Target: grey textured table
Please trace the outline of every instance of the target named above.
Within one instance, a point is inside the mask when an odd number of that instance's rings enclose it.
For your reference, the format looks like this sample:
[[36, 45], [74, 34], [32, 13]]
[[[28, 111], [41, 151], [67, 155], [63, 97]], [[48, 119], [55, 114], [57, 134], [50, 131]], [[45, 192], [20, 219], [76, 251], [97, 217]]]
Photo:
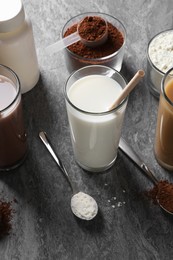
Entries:
[[[143, 67], [146, 72], [146, 50], [149, 39], [159, 32], [172, 27], [173, 23], [172, 9], [173, 5], [171, 1], [144, 0], [122, 1], [106, 0], [85, 1], [55, 0], [46, 1], [40, 0], [24, 0], [25, 9], [32, 21], [41, 75], [39, 83], [33, 90], [23, 96], [24, 113], [29, 143], [29, 153], [27, 159], [21, 167], [10, 173], [0, 175], [0, 183], [1, 197], [8, 201], [14, 198], [18, 201], [13, 205], [15, 212], [13, 217], [11, 234], [0, 241], [0, 259], [5, 260], [15, 259], [26, 260], [61, 259], [83, 259], [91, 260], [102, 259], [133, 260], [137, 259], [141, 260], [146, 259], [168, 260], [173, 259], [173, 224], [171, 219], [164, 215], [160, 209], [145, 198], [143, 192], [152, 187], [152, 183], [142, 175], [139, 169], [124, 155], [120, 151], [114, 167], [102, 174], [87, 173], [77, 166], [74, 159], [70, 138], [64, 99], [63, 94], [63, 88], [68, 75], [65, 64], [63, 51], [51, 57], [45, 56], [44, 47], [59, 39], [62, 27], [66, 21], [76, 14], [87, 11], [98, 11], [110, 14], [120, 19], [124, 24], [127, 30], [127, 42], [122, 74], [129, 80], [138, 69]], [[154, 172], [158, 178], [166, 178], [173, 182], [173, 176], [158, 165], [154, 157], [153, 148], [158, 102], [150, 93], [148, 88], [147, 77], [146, 77], [131, 94], [129, 100], [124, 123], [122, 135], [141, 155]], [[72, 178], [81, 189], [90, 194], [97, 200], [99, 207], [99, 214], [93, 221], [83, 222], [74, 217], [70, 209], [71, 190], [66, 180], [63, 176], [39, 139], [38, 134], [40, 130], [46, 130], [56, 150], [61, 157]]]

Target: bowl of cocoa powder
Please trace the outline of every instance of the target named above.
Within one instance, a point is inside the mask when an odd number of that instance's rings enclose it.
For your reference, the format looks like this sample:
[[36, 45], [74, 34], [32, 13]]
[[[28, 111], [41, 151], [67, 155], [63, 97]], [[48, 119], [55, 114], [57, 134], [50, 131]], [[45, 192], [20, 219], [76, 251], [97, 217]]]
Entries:
[[65, 55], [65, 59], [68, 71], [70, 74], [74, 71], [82, 67], [89, 65], [103, 65], [111, 67], [119, 71], [121, 70], [124, 55], [126, 39], [126, 30], [124, 26], [121, 21], [110, 15], [104, 13], [94, 12], [90, 12], [86, 13], [80, 14], [70, 19], [64, 26], [62, 32], [62, 37], [65, 37], [77, 31], [77, 26], [82, 20], [86, 20], [85, 27], [86, 33], [88, 38], [94, 37], [98, 37], [98, 33], [104, 31], [104, 28], [100, 22], [99, 24], [99, 20], [104, 19], [107, 23], [108, 29], [108, 33], [107, 40], [101, 45], [93, 47], [86, 46], [83, 42], [79, 40], [79, 41], [67, 47], [64, 51]]

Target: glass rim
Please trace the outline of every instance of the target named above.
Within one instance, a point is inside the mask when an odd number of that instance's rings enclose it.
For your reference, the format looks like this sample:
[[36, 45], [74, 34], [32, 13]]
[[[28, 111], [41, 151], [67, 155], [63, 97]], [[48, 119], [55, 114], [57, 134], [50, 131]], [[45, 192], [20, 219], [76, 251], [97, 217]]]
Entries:
[[157, 71], [164, 76], [165, 74], [166, 73], [162, 71], [157, 67], [155, 66], [150, 58], [149, 54], [149, 50], [151, 42], [161, 34], [166, 33], [170, 31], [173, 31], [173, 29], [168, 29], [163, 31], [162, 31], [153, 36], [148, 43], [147, 50], [147, 58], [151, 66]]
[[92, 14], [90, 15], [97, 14], [102, 16], [104, 15], [109, 17], [117, 21], [122, 27], [124, 31], [124, 40], [122, 46], [115, 52], [109, 55], [99, 58], [87, 58], [74, 53], [67, 48], [64, 49], [76, 58], [84, 60], [85, 61], [104, 61], [108, 59], [110, 59], [118, 54], [123, 48], [125, 46], [127, 34], [126, 29], [122, 22], [118, 19], [111, 15], [101, 12], [86, 12], [84, 13], [79, 14], [75, 16], [74, 16], [68, 20], [65, 24], [62, 29], [61, 36], [63, 39], [63, 35], [64, 29], [71, 20], [76, 18], [82, 15], [87, 15]]
[[89, 112], [79, 108], [72, 103], [69, 98], [67, 94], [67, 85], [71, 77], [78, 72], [87, 68], [94, 67], [98, 67], [105, 68], [111, 70], [113, 70], [115, 72], [124, 80], [125, 84], [127, 84], [127, 81], [124, 76], [123, 76], [116, 70], [107, 66], [101, 65], [90, 65], [81, 68], [75, 71], [70, 75], [66, 81], [64, 88], [64, 92], [65, 100], [75, 109], [79, 112], [87, 115], [96, 116], [101, 116], [110, 114], [117, 111], [118, 110], [127, 102], [128, 98], [128, 96], [122, 100], [122, 101], [119, 105], [112, 109], [107, 111], [101, 112]]
[[[20, 91], [21, 87], [19, 78], [15, 72], [10, 68], [2, 64], [0, 64], [0, 68], [5, 68], [5, 70], [6, 70], [12, 74], [16, 81], [15, 87], [16, 85], [16, 90], [17, 90], [14, 98], [8, 106], [1, 110], [0, 109], [0, 114], [4, 113], [9, 108], [15, 103], [20, 93]], [[2, 76], [1, 72], [0, 75]]]
[[[165, 74], [162, 80], [161, 85], [161, 90], [164, 97], [168, 103], [172, 106], [173, 106], [173, 103], [166, 94], [165, 89], [165, 82], [168, 75], [172, 70], [173, 72], [173, 67], [169, 69]], [[173, 81], [173, 78], [172, 79]]]

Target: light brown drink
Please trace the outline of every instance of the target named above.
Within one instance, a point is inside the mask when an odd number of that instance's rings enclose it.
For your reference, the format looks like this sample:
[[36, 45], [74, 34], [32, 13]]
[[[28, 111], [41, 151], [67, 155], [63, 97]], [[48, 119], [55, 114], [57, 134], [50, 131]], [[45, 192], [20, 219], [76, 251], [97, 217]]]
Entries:
[[156, 133], [155, 144], [155, 155], [160, 165], [169, 170], [173, 170], [173, 78], [166, 83], [163, 82], [164, 86], [162, 86], [162, 92], [160, 96], [160, 100], [158, 114]]

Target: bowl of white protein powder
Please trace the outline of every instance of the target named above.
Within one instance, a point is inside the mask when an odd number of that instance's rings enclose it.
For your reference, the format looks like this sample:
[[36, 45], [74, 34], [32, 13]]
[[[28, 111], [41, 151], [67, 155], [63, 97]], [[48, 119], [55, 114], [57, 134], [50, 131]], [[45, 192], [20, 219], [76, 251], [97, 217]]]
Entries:
[[147, 69], [148, 81], [151, 93], [155, 96], [158, 97], [160, 96], [161, 84], [162, 79], [164, 75], [169, 69], [173, 67], [173, 30], [171, 29], [169, 30], [163, 31], [153, 37], [150, 41], [148, 45], [147, 52]]

